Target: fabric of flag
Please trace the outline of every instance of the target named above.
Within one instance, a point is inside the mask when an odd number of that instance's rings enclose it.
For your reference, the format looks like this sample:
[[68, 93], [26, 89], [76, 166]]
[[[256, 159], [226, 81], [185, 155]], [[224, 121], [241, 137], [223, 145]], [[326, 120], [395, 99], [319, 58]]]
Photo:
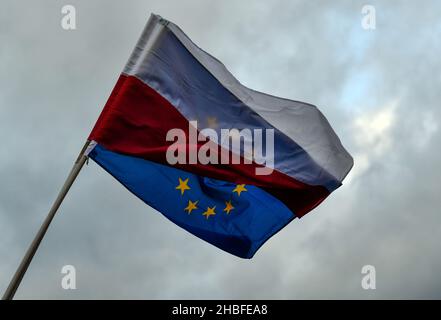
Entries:
[[[198, 47], [174, 24], [156, 15], [152, 15], [89, 137], [92, 142], [87, 155], [101, 166], [143, 201], [160, 212], [170, 220], [191, 233], [228, 252], [243, 258], [251, 258], [264, 242], [295, 218], [303, 216], [319, 204], [333, 191], [338, 188], [353, 165], [353, 161], [324, 116], [314, 105], [276, 97], [252, 90], [239, 83], [219, 61]], [[244, 162], [223, 164], [181, 163], [170, 164], [166, 157], [167, 149], [174, 143], [166, 138], [169, 131], [178, 127], [190, 137], [193, 120], [197, 122], [199, 128], [211, 128], [221, 136], [221, 129], [271, 129], [274, 133], [274, 162], [270, 174], [258, 175], [255, 170], [266, 166], [258, 162], [245, 163], [246, 154], [219, 141], [219, 150], [226, 149], [228, 157], [239, 156]], [[203, 148], [204, 142], [187, 143], [182, 147], [189, 152]]]

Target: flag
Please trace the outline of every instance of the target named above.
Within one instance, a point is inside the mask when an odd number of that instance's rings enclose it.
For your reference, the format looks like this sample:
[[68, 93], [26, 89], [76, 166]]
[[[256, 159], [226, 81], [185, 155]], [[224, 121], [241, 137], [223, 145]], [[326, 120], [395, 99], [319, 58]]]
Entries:
[[338, 188], [353, 165], [353, 161], [326, 119], [314, 105], [276, 97], [249, 89], [238, 82], [219, 61], [194, 44], [178, 26], [156, 15], [152, 14], [89, 137], [91, 143], [86, 154], [108, 172], [131, 192], [179, 226], [200, 238], [230, 253], [243, 258], [251, 258], [266, 241], [295, 218], [300, 218], [318, 205], [333, 191]]

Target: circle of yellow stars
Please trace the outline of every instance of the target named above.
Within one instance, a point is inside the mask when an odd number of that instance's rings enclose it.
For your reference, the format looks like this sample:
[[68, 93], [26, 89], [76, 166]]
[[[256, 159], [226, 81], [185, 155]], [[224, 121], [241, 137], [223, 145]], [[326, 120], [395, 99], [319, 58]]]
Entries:
[[[183, 179], [180, 177], [178, 177], [179, 182], [178, 186], [176, 186], [175, 190], [180, 190], [181, 196], [183, 196], [186, 190], [190, 190], [192, 188], [188, 185], [189, 181], [189, 178]], [[189, 215], [195, 210], [199, 209], [198, 204], [199, 200], [193, 201], [188, 199], [188, 203], [184, 210]], [[207, 206], [206, 210], [201, 214], [207, 218], [208, 220], [210, 216], [216, 215], [216, 206], [211, 207]], [[232, 193], [237, 193], [238, 196], [240, 196], [242, 192], [248, 191], [245, 184], [237, 184], [235, 188], [232, 191]], [[230, 214], [231, 211], [235, 209], [232, 203], [231, 199], [225, 202], [225, 207], [223, 210], [226, 214]]]

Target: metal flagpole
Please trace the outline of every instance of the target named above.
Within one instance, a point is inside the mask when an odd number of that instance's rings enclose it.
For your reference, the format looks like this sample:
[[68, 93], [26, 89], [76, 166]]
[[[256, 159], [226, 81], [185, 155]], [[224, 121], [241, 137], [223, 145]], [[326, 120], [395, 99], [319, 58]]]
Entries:
[[2, 300], [12, 300], [18, 287], [41, 242], [52, 220], [65, 197], [87, 159], [85, 153], [90, 141], [87, 141], [83, 147], [58, 195], [53, 204], [47, 216], [24, 256], [11, 281], [2, 298]]

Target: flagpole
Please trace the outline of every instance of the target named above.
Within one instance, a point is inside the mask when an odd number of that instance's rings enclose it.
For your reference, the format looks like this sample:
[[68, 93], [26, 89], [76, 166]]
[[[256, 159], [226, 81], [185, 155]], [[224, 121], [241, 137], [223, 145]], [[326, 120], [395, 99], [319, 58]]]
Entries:
[[2, 298], [2, 300], [12, 300], [17, 289], [40, 244], [47, 230], [57, 211], [69, 190], [82, 168], [87, 159], [85, 153], [90, 141], [87, 141], [83, 147], [59, 193], [52, 206], [47, 216], [25, 254], [11, 281]]

